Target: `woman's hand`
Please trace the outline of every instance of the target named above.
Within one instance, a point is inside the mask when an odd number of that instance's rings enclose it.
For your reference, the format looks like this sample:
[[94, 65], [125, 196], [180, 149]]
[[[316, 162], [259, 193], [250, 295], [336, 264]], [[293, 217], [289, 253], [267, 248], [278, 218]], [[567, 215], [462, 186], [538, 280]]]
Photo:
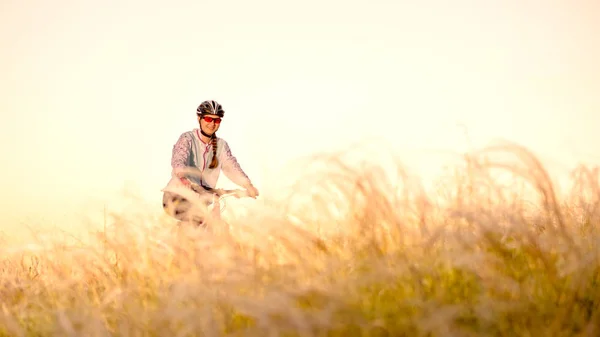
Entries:
[[191, 187], [191, 181], [184, 177], [179, 177], [180, 181], [183, 185], [187, 187]]
[[254, 198], [256, 198], [259, 194], [258, 190], [251, 184], [249, 186], [248, 184], [245, 188], [247, 192], [249, 197]]

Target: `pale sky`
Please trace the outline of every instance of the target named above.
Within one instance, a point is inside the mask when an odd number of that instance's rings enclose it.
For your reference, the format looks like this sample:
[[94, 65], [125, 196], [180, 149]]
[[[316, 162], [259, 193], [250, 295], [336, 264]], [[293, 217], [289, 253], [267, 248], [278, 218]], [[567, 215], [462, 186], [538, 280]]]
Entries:
[[426, 149], [462, 151], [466, 146], [460, 125], [465, 125], [477, 146], [499, 137], [516, 141], [569, 168], [578, 160], [594, 160], [599, 157], [597, 128], [600, 123], [600, 1], [459, 0], [391, 1], [315, 1], [290, 2], [270, 0], [242, 1], [180, 1], [2, 0], [0, 7], [0, 93], [0, 152], [5, 159], [0, 176], [2, 195], [1, 228], [11, 229], [18, 221], [61, 221], [88, 206], [100, 211], [127, 183], [139, 187], [142, 195], [159, 206], [162, 188], [169, 180], [171, 148], [181, 133], [196, 127], [195, 109], [202, 100], [217, 99], [227, 111], [219, 135], [227, 140], [237, 158], [260, 190], [276, 176], [277, 169], [293, 158], [378, 136], [407, 154], [406, 161], [426, 175], [432, 165], [415, 151]]

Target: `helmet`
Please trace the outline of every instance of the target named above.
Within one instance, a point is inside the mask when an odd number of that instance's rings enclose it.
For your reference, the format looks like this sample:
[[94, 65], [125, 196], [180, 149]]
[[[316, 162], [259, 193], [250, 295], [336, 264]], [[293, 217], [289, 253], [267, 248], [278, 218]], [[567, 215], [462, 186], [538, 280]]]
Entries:
[[219, 103], [214, 100], [208, 100], [203, 102], [198, 106], [197, 110], [197, 114], [201, 115], [204, 114], [212, 114], [217, 115], [222, 118], [224, 115], [224, 111], [222, 107]]

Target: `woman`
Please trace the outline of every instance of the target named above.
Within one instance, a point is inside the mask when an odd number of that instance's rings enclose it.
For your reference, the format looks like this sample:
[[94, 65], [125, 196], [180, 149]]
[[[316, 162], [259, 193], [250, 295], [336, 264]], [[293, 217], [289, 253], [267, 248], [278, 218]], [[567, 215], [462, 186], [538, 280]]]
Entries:
[[[199, 225], [203, 224], [203, 217], [192, 213], [192, 205], [183, 193], [174, 193], [173, 189], [179, 187], [191, 188], [195, 185], [204, 188], [201, 190], [193, 189], [198, 195], [219, 193], [216, 186], [221, 171], [234, 183], [246, 189], [248, 196], [255, 198], [259, 194], [249, 178], [242, 169], [233, 155], [226, 141], [216, 136], [224, 114], [222, 106], [214, 100], [208, 100], [201, 103], [196, 110], [199, 127], [181, 134], [173, 148], [171, 161], [172, 171], [171, 179], [163, 191], [163, 208], [170, 215], [183, 222], [190, 222]], [[211, 201], [207, 201], [203, 206], [208, 206]]]

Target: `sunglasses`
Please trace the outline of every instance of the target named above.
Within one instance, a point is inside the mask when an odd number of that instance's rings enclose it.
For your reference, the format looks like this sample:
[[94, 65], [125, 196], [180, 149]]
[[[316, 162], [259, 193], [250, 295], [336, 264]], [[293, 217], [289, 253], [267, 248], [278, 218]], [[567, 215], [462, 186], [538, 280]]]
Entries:
[[207, 116], [203, 116], [205, 117], [202, 117], [205, 122], [209, 123], [213, 121], [217, 124], [220, 124], [221, 122], [221, 118], [215, 118]]

